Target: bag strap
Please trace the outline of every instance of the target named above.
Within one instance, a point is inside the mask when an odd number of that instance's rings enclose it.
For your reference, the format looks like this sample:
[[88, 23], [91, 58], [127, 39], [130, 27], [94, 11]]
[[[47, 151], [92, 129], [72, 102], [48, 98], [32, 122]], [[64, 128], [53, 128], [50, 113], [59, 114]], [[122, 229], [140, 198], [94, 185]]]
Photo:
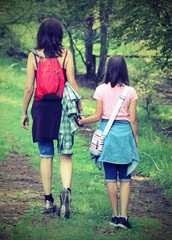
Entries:
[[37, 50], [34, 49], [30, 51], [33, 53], [36, 65], [37, 69], [38, 68], [38, 64], [40, 60], [41, 56], [40, 57], [37, 51]]
[[123, 101], [124, 101], [128, 91], [128, 86], [125, 86], [125, 88], [121, 95], [120, 96], [118, 101], [114, 109], [108, 122], [103, 132], [103, 134], [105, 137], [108, 133], [114, 121]]
[[[36, 66], [37, 68], [38, 66], [38, 64], [40, 60], [42, 58], [43, 59], [46, 57], [42, 57], [38, 54], [37, 50], [34, 49], [30, 51], [34, 54], [34, 55]], [[62, 68], [64, 68], [66, 59], [68, 52], [68, 51], [67, 49], [65, 55], [64, 60], [62, 66]], [[60, 61], [56, 58], [58, 62]], [[39, 61], [38, 60], [39, 58]]]
[[67, 49], [65, 55], [64, 60], [62, 66], [64, 69], [65, 67], [65, 63], [68, 51]]

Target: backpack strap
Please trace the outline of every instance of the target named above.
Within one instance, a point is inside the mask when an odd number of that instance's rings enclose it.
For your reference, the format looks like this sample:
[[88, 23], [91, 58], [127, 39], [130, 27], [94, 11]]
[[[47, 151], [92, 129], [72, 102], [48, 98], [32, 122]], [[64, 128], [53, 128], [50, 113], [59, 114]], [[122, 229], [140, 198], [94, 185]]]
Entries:
[[[44, 58], [42, 57], [38, 54], [37, 50], [34, 49], [29, 52], [32, 52], [34, 55], [36, 65], [37, 68], [38, 66], [38, 64], [41, 58]], [[64, 68], [66, 60], [67, 54], [68, 54], [68, 50], [67, 49], [65, 55], [64, 60], [62, 66], [62, 68]]]
[[62, 67], [64, 68], [67, 55], [68, 51], [67, 49], [66, 51], [63, 63]]
[[37, 51], [38, 50], [32, 49], [34, 50], [29, 51], [33, 53], [35, 59], [36, 67], [37, 68], [38, 68], [38, 64], [40, 60], [41, 57], [39, 55]]
[[33, 53], [33, 54], [38, 56], [38, 54], [37, 50], [34, 49], [30, 51]]

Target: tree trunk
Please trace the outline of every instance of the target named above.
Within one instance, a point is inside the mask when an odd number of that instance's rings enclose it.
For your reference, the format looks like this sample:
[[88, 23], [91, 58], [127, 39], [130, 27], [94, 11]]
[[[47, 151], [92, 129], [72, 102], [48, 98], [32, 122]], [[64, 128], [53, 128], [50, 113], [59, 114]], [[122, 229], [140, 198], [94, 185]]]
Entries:
[[91, 15], [86, 19], [87, 30], [86, 28], [85, 35], [85, 47], [86, 67], [86, 77], [90, 79], [95, 79], [95, 57], [92, 52], [93, 52], [93, 29], [94, 17], [95, 16]]
[[103, 78], [105, 70], [105, 66], [107, 57], [107, 25], [106, 27], [104, 23], [101, 27], [100, 46], [101, 44], [100, 50], [100, 54], [99, 65], [97, 74], [96, 79], [97, 82], [99, 82], [103, 80]]
[[77, 68], [76, 64], [75, 51], [74, 44], [71, 32], [68, 30], [67, 31], [69, 37], [70, 45], [70, 49], [72, 53], [73, 57], [74, 64], [75, 68], [74, 67], [75, 74], [76, 76], [77, 72]]
[[100, 53], [100, 57], [98, 70], [96, 78], [96, 81], [99, 82], [103, 80], [105, 69], [106, 59], [107, 61], [108, 44], [107, 35], [108, 31], [109, 17], [111, 11], [112, 5], [112, 4], [111, 0], [107, 1], [101, 0], [100, 3], [100, 12], [99, 10], [100, 18]]

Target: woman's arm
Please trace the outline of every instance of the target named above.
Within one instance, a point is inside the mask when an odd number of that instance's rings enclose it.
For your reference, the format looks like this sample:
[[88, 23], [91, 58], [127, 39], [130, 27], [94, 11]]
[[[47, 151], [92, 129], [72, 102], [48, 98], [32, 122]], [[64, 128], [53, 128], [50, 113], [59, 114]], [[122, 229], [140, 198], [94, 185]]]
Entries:
[[[67, 80], [74, 90], [78, 93], [79, 93], [78, 90], [78, 86], [75, 79], [74, 72], [74, 68], [73, 57], [70, 51], [68, 51], [67, 59], [66, 64], [66, 74]], [[81, 100], [79, 100], [78, 103], [78, 108], [79, 112], [82, 112], [83, 110], [81, 102]]]
[[103, 108], [103, 101], [101, 100], [96, 100], [96, 106], [95, 113], [92, 115], [88, 117], [84, 118], [84, 117], [78, 121], [79, 125], [88, 124], [96, 122], [100, 120], [102, 116]]
[[130, 122], [133, 132], [135, 138], [136, 146], [138, 146], [138, 129], [137, 114], [137, 100], [133, 101], [132, 101], [130, 105], [129, 111], [130, 115]]
[[27, 129], [27, 127], [29, 124], [29, 119], [27, 113], [28, 108], [31, 98], [33, 94], [34, 89], [35, 73], [35, 65], [33, 53], [29, 53], [27, 64], [27, 76], [25, 88], [24, 93], [23, 105], [22, 112], [22, 121], [21, 123], [23, 128]]

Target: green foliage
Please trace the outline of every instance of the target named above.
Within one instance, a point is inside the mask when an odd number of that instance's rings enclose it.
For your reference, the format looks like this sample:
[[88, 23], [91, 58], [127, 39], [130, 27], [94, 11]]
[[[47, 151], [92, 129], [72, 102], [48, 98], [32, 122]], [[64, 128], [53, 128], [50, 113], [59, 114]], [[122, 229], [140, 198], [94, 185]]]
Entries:
[[[157, 180], [161, 183], [165, 190], [167, 195], [172, 198], [171, 189], [170, 191], [172, 184], [172, 173], [171, 169], [172, 167], [171, 154], [172, 150], [171, 139], [166, 137], [161, 133], [160, 132], [153, 123], [154, 119], [152, 115], [152, 120], [148, 118], [142, 108], [139, 108], [138, 114], [139, 130], [139, 148], [140, 164], [139, 164], [137, 169], [140, 173], [141, 175], [148, 176], [155, 180]], [[168, 114], [166, 117], [168, 118]], [[163, 113], [163, 108], [162, 111]], [[162, 124], [161, 127], [163, 126]]]
[[[36, 6], [34, 2], [25, 0], [24, 1], [18, 0], [10, 1], [6, 0], [8, 1], [1, 1], [1, 8], [0, 17], [1, 25], [0, 29], [2, 33], [0, 37], [1, 44], [0, 46], [0, 50], [2, 55], [6, 54], [9, 56], [13, 56], [17, 55], [18, 56], [20, 52], [25, 52], [25, 47], [24, 49], [22, 44], [21, 46], [21, 34], [18, 34], [17, 33], [14, 28], [15, 24], [17, 24], [17, 31], [21, 33], [20, 30], [21, 26], [25, 26], [26, 29], [27, 27], [27, 23], [29, 23], [34, 15], [34, 11]], [[23, 35], [27, 33], [23, 32]]]
[[20, 48], [23, 52], [27, 53], [36, 46], [36, 36], [38, 29], [39, 26], [38, 23], [32, 22], [30, 22], [26, 24], [13, 24], [12, 27], [13, 31], [17, 36], [20, 40]]
[[20, 42], [16, 35], [9, 26], [4, 25], [6, 24], [1, 24], [0, 27], [0, 33], [1, 31], [0, 40], [1, 44], [0, 45], [0, 53], [2, 54], [6, 53], [10, 55], [14, 55], [14, 53], [20, 50]]
[[140, 60], [141, 66], [142, 67], [135, 67], [131, 72], [131, 79], [135, 85], [136, 87], [136, 89], [139, 95], [139, 102], [144, 108], [149, 116], [151, 113], [152, 108], [154, 107], [158, 99], [158, 96], [160, 99], [156, 90], [157, 87], [160, 83], [159, 79], [160, 77], [160, 70], [158, 73], [158, 70], [153, 66], [152, 62], [151, 62], [143, 60], [141, 62]]
[[122, 2], [121, 0], [117, 2], [118, 4], [117, 12], [114, 16], [114, 21], [118, 21], [118, 24], [112, 24], [112, 35], [116, 34], [115, 35], [116, 39], [118, 39], [120, 44], [121, 40], [126, 43], [136, 41], [144, 40], [144, 45], [148, 50], [152, 50], [152, 49], [156, 50], [156, 55], [160, 55], [160, 58], [156, 58], [157, 65], [163, 68], [167, 68], [171, 66], [171, 45], [170, 43], [172, 39], [171, 28], [171, 20], [172, 14], [171, 16], [172, 5], [170, 1], [159, 0], [153, 1], [142, 0], [138, 1], [134, 0], [128, 1], [123, 0]]

